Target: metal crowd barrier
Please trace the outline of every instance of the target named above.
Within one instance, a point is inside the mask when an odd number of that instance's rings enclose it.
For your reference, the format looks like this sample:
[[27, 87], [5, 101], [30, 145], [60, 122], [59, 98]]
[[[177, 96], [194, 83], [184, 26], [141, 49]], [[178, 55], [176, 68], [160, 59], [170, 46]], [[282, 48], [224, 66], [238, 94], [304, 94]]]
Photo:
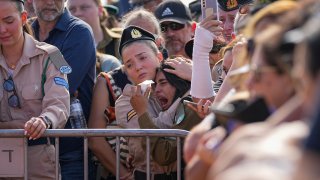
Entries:
[[[116, 137], [116, 179], [119, 180], [120, 174], [119, 167], [120, 169], [120, 137], [146, 137], [146, 148], [147, 180], [150, 180], [150, 137], [176, 137], [177, 145], [177, 179], [180, 180], [181, 178], [181, 138], [185, 138], [189, 131], [184, 130], [174, 129], [55, 129], [53, 130], [46, 130], [42, 137], [55, 137], [55, 157], [56, 161], [55, 168], [56, 179], [59, 180], [59, 137], [84, 137], [84, 176], [85, 180], [89, 179], [88, 178], [88, 137]], [[24, 138], [24, 174], [24, 179], [27, 180], [27, 148], [28, 144], [27, 140], [24, 135], [24, 130], [20, 129], [2, 129], [0, 132], [0, 138]], [[9, 160], [11, 157], [11, 153], [7, 150], [3, 150], [0, 152], [9, 153]]]

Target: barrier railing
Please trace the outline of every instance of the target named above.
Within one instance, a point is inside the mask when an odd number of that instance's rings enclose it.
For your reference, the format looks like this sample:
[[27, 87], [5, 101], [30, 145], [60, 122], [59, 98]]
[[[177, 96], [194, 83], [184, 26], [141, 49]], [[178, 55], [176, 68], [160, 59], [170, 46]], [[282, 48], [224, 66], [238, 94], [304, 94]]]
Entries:
[[[181, 178], [181, 138], [185, 138], [188, 133], [188, 131], [176, 129], [55, 129], [53, 130], [48, 130], [44, 133], [43, 137], [55, 137], [55, 155], [56, 163], [55, 167], [56, 179], [59, 180], [59, 137], [84, 137], [84, 176], [85, 180], [89, 179], [88, 178], [88, 137], [116, 137], [116, 179], [119, 180], [120, 172], [119, 170], [120, 166], [120, 137], [146, 137], [146, 150], [147, 180], [150, 180], [150, 137], [176, 137], [177, 147], [177, 179], [180, 180]], [[27, 139], [24, 134], [24, 130], [20, 129], [2, 129], [0, 132], [0, 140], [6, 138], [19, 138], [22, 140], [19, 145], [23, 144], [23, 150], [24, 162], [23, 173], [22, 173], [25, 180], [27, 180]], [[7, 149], [1, 149], [0, 145], [0, 152], [7, 153], [10, 162], [11, 151]], [[0, 157], [1, 160], [1, 154]]]

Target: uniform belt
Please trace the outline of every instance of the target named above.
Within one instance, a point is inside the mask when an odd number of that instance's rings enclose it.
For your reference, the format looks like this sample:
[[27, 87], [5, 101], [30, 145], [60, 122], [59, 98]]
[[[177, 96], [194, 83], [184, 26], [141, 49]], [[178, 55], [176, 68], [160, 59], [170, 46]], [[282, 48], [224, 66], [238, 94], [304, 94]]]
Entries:
[[42, 137], [41, 138], [34, 140], [28, 140], [28, 146], [40, 145], [47, 144], [54, 144], [53, 141], [54, 143], [54, 138]]
[[[150, 173], [151, 177], [151, 179], [150, 177], [151, 180], [153, 175], [153, 180], [176, 180], [177, 178], [177, 174], [176, 172], [172, 172], [170, 173], [156, 174]], [[144, 172], [139, 171], [135, 171], [134, 173], [135, 179], [140, 179], [138, 180], [142, 179], [141, 180], [147, 179], [146, 177], [146, 173]]]

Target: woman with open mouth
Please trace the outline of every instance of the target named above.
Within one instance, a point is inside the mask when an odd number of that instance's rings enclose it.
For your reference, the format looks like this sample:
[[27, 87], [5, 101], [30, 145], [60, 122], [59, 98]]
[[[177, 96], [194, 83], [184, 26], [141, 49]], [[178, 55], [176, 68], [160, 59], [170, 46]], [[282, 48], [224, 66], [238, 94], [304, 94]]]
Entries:
[[[189, 93], [191, 83], [190, 82], [179, 77], [164, 70], [167, 69], [172, 69], [174, 68], [164, 63], [162, 63], [160, 67], [157, 71], [155, 79], [155, 83], [153, 87], [153, 92], [162, 109], [162, 113], [166, 113], [166, 111], [170, 111], [171, 107], [177, 105], [174, 115], [171, 119], [173, 126], [169, 129], [180, 129], [189, 130], [201, 121], [201, 119], [197, 114], [182, 102], [185, 100], [191, 101], [191, 97]], [[161, 165], [168, 165], [177, 160], [177, 144], [175, 139], [164, 137], [151, 137], [150, 140], [151, 148], [150, 152], [153, 159], [154, 160]], [[139, 122], [140, 128], [147, 129], [159, 129], [159, 127], [155, 124], [150, 116], [146, 106], [140, 101], [148, 101], [147, 97], [142, 94], [143, 93], [139, 93], [132, 97], [130, 102], [132, 106], [139, 116], [138, 120]], [[140, 143], [142, 143], [142, 147], [146, 147], [145, 144], [145, 139]]]

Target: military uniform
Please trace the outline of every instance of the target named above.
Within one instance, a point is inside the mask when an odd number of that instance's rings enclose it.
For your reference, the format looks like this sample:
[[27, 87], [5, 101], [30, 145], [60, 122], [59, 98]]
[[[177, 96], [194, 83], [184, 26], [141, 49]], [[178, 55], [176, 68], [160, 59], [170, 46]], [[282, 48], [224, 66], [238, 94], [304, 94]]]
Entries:
[[[3, 86], [1, 86], [0, 95], [0, 121], [5, 122], [17, 120], [28, 120], [33, 117], [37, 117], [48, 118], [52, 123], [51, 128], [63, 128], [69, 115], [70, 105], [70, 97], [68, 91], [68, 84], [66, 75], [58, 70], [56, 64], [64, 64], [64, 60], [59, 50], [55, 47], [45, 43], [41, 43], [33, 39], [30, 35], [25, 33], [24, 49], [21, 57], [15, 69], [13, 70], [9, 69], [2, 53], [0, 51], [0, 83], [2, 84], [11, 77], [14, 83], [16, 94], [19, 100], [20, 108], [14, 108], [9, 106], [8, 99], [13, 93], [5, 90]], [[55, 179], [55, 151], [54, 147], [50, 142], [49, 138], [40, 138], [36, 140], [29, 140], [28, 145], [28, 179]], [[43, 70], [45, 73], [45, 81], [42, 80], [42, 76]], [[59, 69], [63, 71], [63, 67]]]
[[[132, 85], [127, 85], [123, 91], [123, 95], [120, 96], [116, 102], [115, 108], [117, 123], [120, 127], [125, 128], [136, 129], [140, 129], [138, 120], [138, 116], [131, 106], [130, 101], [131, 97], [130, 94]], [[160, 128], [167, 128], [172, 127], [176, 108], [179, 103], [176, 105], [174, 104], [172, 108], [168, 109], [166, 112], [159, 115], [161, 109], [154, 97], [150, 96], [148, 103], [148, 112], [151, 117], [153, 122]], [[133, 156], [133, 163], [134, 169], [139, 171], [146, 172], [146, 154], [144, 150], [141, 145], [142, 138], [132, 137], [128, 137], [127, 139], [129, 151], [129, 154]], [[161, 174], [168, 173], [176, 171], [176, 163], [173, 163], [167, 166], [161, 166], [155, 162], [151, 160], [150, 167], [151, 173], [156, 174]]]

